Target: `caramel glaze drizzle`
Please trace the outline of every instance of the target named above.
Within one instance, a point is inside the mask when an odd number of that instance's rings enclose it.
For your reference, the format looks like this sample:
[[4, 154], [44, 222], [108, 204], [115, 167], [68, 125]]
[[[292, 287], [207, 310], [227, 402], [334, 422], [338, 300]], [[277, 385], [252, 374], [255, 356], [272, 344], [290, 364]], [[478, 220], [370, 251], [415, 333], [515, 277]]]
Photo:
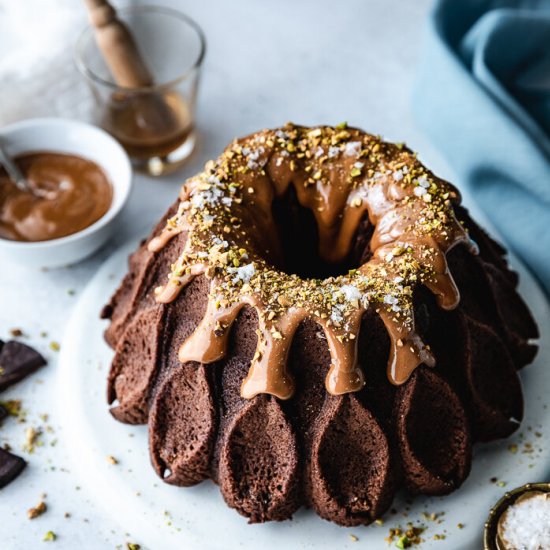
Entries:
[[[476, 248], [456, 218], [452, 206], [461, 200], [454, 187], [431, 174], [406, 147], [383, 142], [378, 138], [347, 126], [307, 128], [290, 124], [278, 130], [266, 130], [232, 143], [217, 160], [208, 162], [204, 172], [183, 184], [178, 212], [167, 222], [166, 228], [149, 242], [149, 250], [158, 251], [178, 233], [187, 232], [183, 253], [173, 265], [167, 284], [155, 289], [157, 302], [170, 303], [193, 278], [203, 273], [211, 282], [207, 310], [195, 331], [180, 347], [178, 360], [211, 363], [221, 360], [226, 353], [231, 326], [245, 304], [258, 312], [257, 348], [241, 390], [242, 397], [249, 399], [264, 392], [287, 400], [294, 393], [294, 382], [286, 366], [293, 337], [301, 321], [311, 317], [321, 326], [318, 336], [327, 341], [332, 361], [326, 380], [326, 391], [335, 395], [361, 390], [366, 380], [357, 360], [357, 343], [362, 316], [369, 306], [377, 309], [390, 337], [391, 347], [387, 373], [391, 384], [403, 384], [419, 364], [435, 366], [434, 356], [415, 331], [412, 299], [414, 287], [422, 283], [436, 295], [440, 308], [455, 309], [461, 297], [447, 265], [446, 252], [463, 242], [476, 254]], [[300, 204], [314, 212], [319, 232], [319, 254], [326, 262], [337, 262], [347, 258], [359, 223], [366, 211], [375, 228], [370, 245], [372, 256], [368, 262], [344, 275], [323, 280], [303, 279], [274, 268], [282, 262], [282, 250], [271, 208], [275, 198], [283, 195], [292, 184]]]

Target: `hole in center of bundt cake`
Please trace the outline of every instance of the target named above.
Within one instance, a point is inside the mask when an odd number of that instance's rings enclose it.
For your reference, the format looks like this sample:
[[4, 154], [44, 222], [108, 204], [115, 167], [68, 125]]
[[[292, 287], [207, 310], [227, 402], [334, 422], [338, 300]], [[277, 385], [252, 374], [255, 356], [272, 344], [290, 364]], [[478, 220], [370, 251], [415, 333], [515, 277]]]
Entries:
[[317, 278], [322, 279], [347, 273], [351, 269], [357, 268], [368, 260], [370, 256], [370, 244], [373, 228], [366, 215], [359, 226], [353, 239], [351, 250], [344, 261], [336, 263], [327, 262], [319, 255], [319, 234], [317, 225], [314, 215], [311, 210], [301, 205], [298, 200], [294, 189], [291, 185], [286, 194], [273, 202], [273, 214], [279, 235], [283, 256], [283, 264], [275, 267], [289, 274], [295, 274], [302, 278]]

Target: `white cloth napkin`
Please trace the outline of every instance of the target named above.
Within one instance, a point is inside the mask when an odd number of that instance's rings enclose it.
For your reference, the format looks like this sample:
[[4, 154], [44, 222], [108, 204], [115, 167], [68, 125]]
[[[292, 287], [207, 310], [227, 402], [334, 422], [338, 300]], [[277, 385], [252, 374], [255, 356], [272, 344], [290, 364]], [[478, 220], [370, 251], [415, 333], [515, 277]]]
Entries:
[[88, 119], [91, 113], [92, 99], [85, 82], [75, 66], [74, 57], [76, 40], [86, 24], [86, 15], [83, 3], [76, 0], [0, 0], [0, 95], [0, 125], [26, 118], [40, 116], [58, 116], [83, 119]]

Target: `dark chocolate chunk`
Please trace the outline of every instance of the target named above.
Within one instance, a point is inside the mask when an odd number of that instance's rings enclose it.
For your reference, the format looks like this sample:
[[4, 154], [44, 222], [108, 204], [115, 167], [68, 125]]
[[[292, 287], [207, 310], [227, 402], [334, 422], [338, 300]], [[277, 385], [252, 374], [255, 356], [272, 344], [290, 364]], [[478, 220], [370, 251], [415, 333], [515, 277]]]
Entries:
[[7, 485], [19, 475], [26, 466], [26, 461], [22, 458], [11, 453], [1, 448], [0, 449], [0, 489]]
[[0, 348], [0, 391], [4, 390], [13, 384], [21, 380], [28, 375], [35, 371], [46, 363], [45, 359], [36, 351], [32, 348], [18, 341], [9, 341]]
[[110, 319], [113, 313], [113, 309], [115, 309], [110, 304], [106, 304], [102, 309], [100, 313], [100, 319]]
[[3, 420], [8, 416], [9, 416], [9, 413], [6, 408], [1, 405], [0, 406], [0, 422]]

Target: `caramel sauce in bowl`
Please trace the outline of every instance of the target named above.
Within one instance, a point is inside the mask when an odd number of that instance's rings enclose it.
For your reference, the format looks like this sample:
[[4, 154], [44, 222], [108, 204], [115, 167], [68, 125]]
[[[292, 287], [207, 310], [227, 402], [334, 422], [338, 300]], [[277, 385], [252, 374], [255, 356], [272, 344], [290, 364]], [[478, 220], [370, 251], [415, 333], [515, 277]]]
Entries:
[[20, 190], [10, 178], [4, 169], [0, 169], [0, 238], [30, 242], [51, 240], [74, 234], [97, 222], [109, 210], [113, 194], [112, 186], [106, 174], [96, 163], [78, 156], [49, 152], [24, 153], [14, 159], [31, 187], [33, 193]]
[[48, 118], [19, 122], [0, 129], [0, 140], [22, 170], [35, 193], [30, 194], [18, 190], [0, 167], [0, 262], [12, 261], [34, 267], [54, 267], [76, 263], [93, 253], [107, 241], [115, 230], [117, 217], [129, 197], [132, 176], [130, 162], [124, 149], [106, 132], [96, 127], [76, 121]]

